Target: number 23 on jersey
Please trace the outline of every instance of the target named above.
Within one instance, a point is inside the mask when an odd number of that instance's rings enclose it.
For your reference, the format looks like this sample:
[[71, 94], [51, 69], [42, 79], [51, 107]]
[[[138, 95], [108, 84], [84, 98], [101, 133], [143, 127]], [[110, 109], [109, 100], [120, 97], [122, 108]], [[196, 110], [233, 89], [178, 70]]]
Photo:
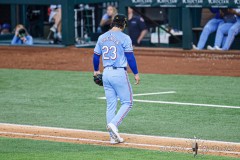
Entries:
[[117, 57], [117, 50], [116, 46], [112, 46], [108, 47], [109, 46], [104, 46], [102, 47], [103, 55], [103, 59], [106, 60], [111, 60], [109, 59], [115, 60]]

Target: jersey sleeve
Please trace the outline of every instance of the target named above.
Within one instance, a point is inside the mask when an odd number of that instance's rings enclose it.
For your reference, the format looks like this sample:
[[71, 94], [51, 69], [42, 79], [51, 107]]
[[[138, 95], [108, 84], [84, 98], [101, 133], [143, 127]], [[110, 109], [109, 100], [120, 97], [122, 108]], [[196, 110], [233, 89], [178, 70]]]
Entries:
[[139, 17], [138, 21], [140, 30], [142, 31], [146, 29], [147, 29], [144, 19], [141, 17]]
[[130, 37], [128, 35], [124, 41], [123, 46], [125, 54], [127, 52], [133, 52], [132, 41]]
[[94, 49], [94, 54], [101, 55], [102, 53], [100, 43], [100, 41], [99, 38]]

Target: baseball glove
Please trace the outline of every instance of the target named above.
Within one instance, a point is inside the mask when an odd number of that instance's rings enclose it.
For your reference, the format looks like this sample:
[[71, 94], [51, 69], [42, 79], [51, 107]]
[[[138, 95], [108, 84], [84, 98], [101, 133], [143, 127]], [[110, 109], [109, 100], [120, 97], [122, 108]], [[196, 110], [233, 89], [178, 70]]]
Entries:
[[94, 81], [97, 85], [102, 86], [103, 86], [102, 74], [98, 74], [98, 75], [92, 77], [94, 77]]

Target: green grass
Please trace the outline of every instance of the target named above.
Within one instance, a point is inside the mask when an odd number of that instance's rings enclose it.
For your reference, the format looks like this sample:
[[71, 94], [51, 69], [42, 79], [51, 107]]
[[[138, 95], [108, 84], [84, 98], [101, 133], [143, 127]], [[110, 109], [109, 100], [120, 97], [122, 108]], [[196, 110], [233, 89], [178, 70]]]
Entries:
[[199, 155], [194, 159], [192, 154], [155, 151], [144, 150], [136, 149], [123, 148], [111, 147], [98, 146], [90, 145], [84, 145], [58, 142], [38, 141], [22, 139], [16, 139], [0, 138], [0, 159], [3, 160], [62, 160], [74, 160], [78, 159], [87, 160], [114, 160], [112, 159], [119, 160], [140, 160], [142, 159], [155, 160], [159, 159], [164, 160], [168, 160], [172, 159], [176, 160], [191, 160], [195, 159], [206, 160], [231, 160], [236, 158], [222, 157], [203, 155]]
[[[92, 73], [63, 71], [16, 70], [0, 69], [0, 122], [59, 127], [105, 131], [105, 112], [106, 104], [104, 100], [98, 100], [97, 97], [105, 96], [103, 88], [95, 85], [92, 80]], [[195, 136], [201, 139], [221, 140], [226, 141], [240, 142], [240, 127], [239, 123], [240, 119], [240, 109], [215, 108], [186, 106], [178, 105], [142, 103], [135, 102], [133, 108], [120, 127], [121, 132], [141, 134], [191, 138]], [[141, 85], [133, 86], [134, 93], [142, 93], [166, 91], [176, 91], [176, 94], [160, 95], [137, 97], [135, 99], [142, 99], [168, 101], [214, 104], [240, 106], [240, 78], [234, 77], [217, 77], [199, 76], [165, 75], [141, 74]], [[131, 75], [131, 81], [133, 84], [133, 76]]]

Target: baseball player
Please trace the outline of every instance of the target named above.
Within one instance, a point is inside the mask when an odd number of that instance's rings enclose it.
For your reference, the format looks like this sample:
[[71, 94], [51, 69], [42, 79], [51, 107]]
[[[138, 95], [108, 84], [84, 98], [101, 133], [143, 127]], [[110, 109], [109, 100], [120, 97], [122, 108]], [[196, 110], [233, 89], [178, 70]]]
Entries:
[[223, 45], [226, 43], [228, 43], [225, 37], [226, 34], [228, 34], [228, 32], [232, 26], [233, 26], [236, 21], [236, 17], [234, 13], [233, 14], [233, 9], [227, 9], [224, 14], [224, 23], [220, 24], [217, 30], [217, 31], [215, 39], [214, 47], [208, 46], [207, 47], [208, 50], [222, 50], [221, 47]]
[[51, 5], [50, 8], [50, 12], [51, 10], [49, 17], [49, 22], [50, 22], [54, 21], [54, 25], [49, 29], [55, 34], [55, 38], [56, 36], [58, 40], [61, 41], [62, 37], [61, 28], [62, 30], [62, 16], [61, 5]]
[[[133, 104], [133, 97], [132, 88], [128, 76], [126, 69], [127, 69], [127, 63], [128, 63], [134, 75], [136, 82], [135, 84], [139, 84], [140, 80], [138, 72], [137, 64], [133, 53], [132, 42], [129, 36], [122, 32], [125, 28], [127, 23], [127, 18], [123, 15], [120, 14], [115, 16], [111, 25], [112, 29], [107, 32], [103, 34], [99, 37], [96, 45], [94, 51], [93, 59], [94, 71], [94, 76], [100, 75], [99, 64], [100, 56], [102, 56], [102, 60], [104, 69], [103, 74], [103, 83], [107, 104], [106, 118], [107, 120], [107, 129], [110, 134], [110, 143], [115, 144], [123, 142], [123, 138], [121, 138], [118, 132], [118, 127], [131, 109]], [[117, 103], [119, 97], [121, 103], [122, 104], [116, 115]]]
[[196, 47], [195, 45], [192, 46], [194, 50], [202, 50], [204, 47], [210, 34], [216, 31], [217, 30], [219, 25], [223, 23], [224, 23], [223, 19], [220, 13], [220, 10], [216, 8], [210, 8], [210, 11], [215, 14], [215, 17], [208, 21], [208, 22], [204, 27], [202, 32], [198, 43]]
[[216, 48], [219, 50], [229, 50], [230, 47], [236, 35], [240, 33], [240, 9], [234, 9], [233, 12], [237, 17], [237, 20], [231, 27], [228, 31], [226, 39], [224, 44], [222, 48]]

